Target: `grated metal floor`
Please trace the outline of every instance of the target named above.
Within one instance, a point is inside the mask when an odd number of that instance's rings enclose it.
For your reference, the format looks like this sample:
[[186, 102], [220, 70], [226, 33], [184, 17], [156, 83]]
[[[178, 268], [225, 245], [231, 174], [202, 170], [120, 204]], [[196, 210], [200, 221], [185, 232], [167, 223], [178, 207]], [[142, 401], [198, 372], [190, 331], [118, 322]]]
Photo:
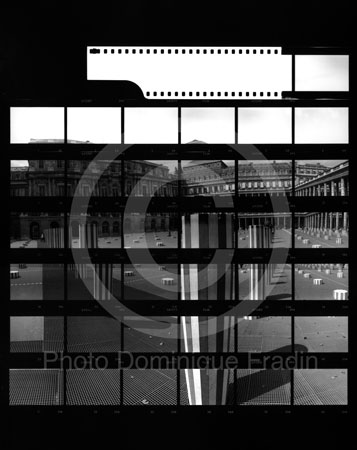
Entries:
[[291, 337], [291, 317], [264, 317], [251, 320], [240, 319], [238, 322], [238, 352], [265, 352], [278, 351], [280, 352], [291, 351], [291, 346], [292, 342]]
[[71, 405], [120, 405], [120, 370], [116, 369], [105, 369], [101, 370], [95, 369], [90, 369], [86, 370], [68, 370], [66, 375], [67, 379], [66, 404]]
[[299, 405], [347, 405], [347, 369], [302, 369], [294, 371], [294, 404]]
[[237, 372], [237, 404], [244, 405], [289, 405], [291, 402], [291, 371], [287, 370], [267, 370], [245, 369], [239, 369]]
[[161, 330], [157, 329], [153, 330], [153, 334], [148, 334], [148, 332], [140, 332], [140, 330], [125, 326], [124, 331], [124, 351], [134, 352], [177, 352], [178, 347], [177, 343], [177, 339], [171, 337], [170, 332], [170, 328], [164, 328]]
[[123, 382], [124, 386], [123, 397], [123, 405], [177, 405], [177, 381], [176, 370], [157, 370], [149, 369], [147, 370], [132, 369], [123, 371]]
[[113, 318], [109, 317], [94, 316], [86, 317], [76, 317], [72, 316], [67, 318], [67, 347], [69, 352], [119, 352], [121, 349], [121, 322]]
[[10, 405], [63, 405], [63, 371], [56, 369], [10, 369], [9, 381], [10, 383]]

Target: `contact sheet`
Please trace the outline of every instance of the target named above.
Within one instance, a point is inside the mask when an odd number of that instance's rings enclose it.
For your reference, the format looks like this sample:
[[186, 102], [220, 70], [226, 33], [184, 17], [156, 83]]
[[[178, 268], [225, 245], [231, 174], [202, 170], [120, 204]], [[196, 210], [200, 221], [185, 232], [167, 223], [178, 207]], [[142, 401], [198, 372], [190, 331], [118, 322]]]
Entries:
[[[91, 46], [87, 46], [87, 95], [49, 101], [10, 99], [8, 108], [10, 129], [6, 155], [10, 166], [10, 282], [9, 317], [10, 347], [9, 398], [12, 408], [42, 411], [57, 408], [74, 415], [81, 409], [108, 414], [132, 414], [132, 410], [156, 413], [205, 414], [212, 408], [218, 414], [303, 413], [307, 407], [318, 413], [328, 410], [340, 414], [348, 410], [350, 303], [353, 293], [350, 265], [350, 195], [349, 56], [345, 49], [302, 50], [280, 47]], [[108, 99], [106, 82], [129, 83], [138, 95]]]

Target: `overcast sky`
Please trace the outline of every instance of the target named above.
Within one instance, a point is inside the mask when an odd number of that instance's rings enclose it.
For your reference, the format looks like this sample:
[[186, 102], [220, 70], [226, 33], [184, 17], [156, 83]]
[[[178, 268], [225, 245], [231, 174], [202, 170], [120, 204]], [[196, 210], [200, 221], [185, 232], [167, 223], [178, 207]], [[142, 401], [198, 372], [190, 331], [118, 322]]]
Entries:
[[69, 140], [88, 141], [92, 143], [103, 143], [116, 144], [121, 143], [121, 109], [112, 107], [77, 107], [73, 108], [68, 108], [67, 116], [68, 118], [68, 127], [67, 134]]
[[154, 143], [173, 144], [178, 143], [178, 108], [156, 108], [151, 107], [147, 108], [125, 108], [125, 143], [133, 144], [136, 143], [146, 143], [150, 144]]
[[[291, 144], [291, 108], [271, 108], [238, 108], [238, 143], [247, 144]], [[162, 143], [173, 144], [178, 142], [178, 108], [125, 108], [125, 143]], [[348, 143], [348, 108], [297, 108], [295, 110], [295, 143]], [[235, 128], [234, 119], [234, 108], [182, 108], [181, 133], [181, 140], [183, 144], [196, 140], [208, 143], [234, 143]], [[68, 139], [96, 143], [121, 143], [121, 108], [88, 108], [68, 108]], [[64, 109], [55, 107], [51, 108], [31, 108], [13, 107], [11, 111], [11, 143], [28, 143], [32, 139], [64, 139]]]
[[10, 111], [10, 143], [29, 143], [31, 139], [57, 139], [64, 140], [64, 108], [56, 107], [51, 107], [47, 108], [43, 107], [12, 107]]
[[348, 108], [333, 107], [331, 108], [295, 108], [295, 143], [301, 143], [311, 144], [316, 143], [348, 143]]
[[347, 91], [349, 88], [349, 80], [348, 76], [349, 60], [348, 55], [295, 55], [296, 77], [296, 90], [303, 91]]
[[238, 143], [247, 144], [256, 144], [263, 143], [270, 144], [291, 143], [291, 108], [238, 108]]
[[233, 144], [235, 140], [234, 108], [223, 108], [214, 107], [210, 108], [181, 108], [181, 142], [184, 144], [196, 140], [202, 141], [209, 144], [222, 143]]

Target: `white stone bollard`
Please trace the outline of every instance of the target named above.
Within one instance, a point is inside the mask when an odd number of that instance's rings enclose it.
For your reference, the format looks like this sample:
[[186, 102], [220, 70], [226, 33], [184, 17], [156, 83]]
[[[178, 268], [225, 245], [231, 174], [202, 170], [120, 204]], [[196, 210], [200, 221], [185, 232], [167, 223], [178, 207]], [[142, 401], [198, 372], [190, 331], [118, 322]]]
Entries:
[[344, 273], [342, 271], [338, 271], [340, 272], [337, 272], [337, 278], [344, 278]]
[[331, 270], [329, 269], [325, 269], [325, 273], [327, 274], [331, 274]]
[[317, 249], [323, 247], [321, 245], [317, 244], [313, 244], [312, 247], [313, 248]]
[[134, 271], [131, 271], [127, 270], [129, 271], [124, 271], [124, 276], [134, 276]]
[[321, 285], [323, 284], [323, 280], [321, 279], [313, 279], [313, 284], [316, 285]]
[[19, 272], [16, 270], [11, 270], [10, 273], [10, 279], [17, 278], [19, 278]]
[[161, 282], [162, 282], [163, 285], [173, 285], [174, 283], [174, 279], [172, 278], [162, 278]]
[[304, 276], [304, 278], [311, 278], [311, 273], [305, 273]]
[[308, 239], [303, 239], [302, 243], [303, 241], [303, 245], [304, 243], [305, 245], [310, 243], [310, 240]]
[[336, 244], [341, 245], [343, 243], [342, 238], [338, 237], [337, 239], [336, 237]]
[[338, 290], [334, 290], [333, 293], [334, 300], [347, 300], [348, 298], [348, 292], [347, 290], [337, 289]]

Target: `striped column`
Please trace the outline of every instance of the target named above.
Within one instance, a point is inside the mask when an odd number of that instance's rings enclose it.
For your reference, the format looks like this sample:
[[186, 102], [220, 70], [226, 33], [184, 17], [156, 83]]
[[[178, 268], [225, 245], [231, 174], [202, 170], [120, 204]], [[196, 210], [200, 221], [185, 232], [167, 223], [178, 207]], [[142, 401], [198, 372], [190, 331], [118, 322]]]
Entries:
[[93, 292], [93, 296], [95, 300], [110, 300], [111, 296], [112, 289], [113, 275], [112, 277], [113, 271], [113, 264], [95, 264], [94, 279]]
[[[250, 264], [250, 289], [249, 300], [265, 300], [265, 264]], [[250, 248], [265, 248], [266, 238], [264, 227], [260, 225], [253, 225], [249, 227], [249, 244]]]
[[[181, 264], [181, 284], [183, 300], [234, 300], [234, 273], [232, 264]], [[181, 321], [185, 352], [223, 352], [234, 351], [234, 317], [212, 317], [204, 316], [200, 317], [193, 316], [189, 317], [182, 317]], [[233, 248], [234, 240], [234, 233], [233, 214], [216, 214], [195, 213], [182, 216], [182, 248]], [[228, 371], [191, 369], [184, 369], [190, 405], [226, 405], [228, 386]]]
[[[87, 248], [98, 248], [98, 232], [96, 223], [80, 223], [79, 226], [79, 238], [78, 240], [80, 249]], [[84, 264], [77, 265], [76, 278], [80, 278], [85, 279], [90, 278], [93, 271], [93, 269], [90, 265]], [[95, 289], [93, 289], [93, 297]]]
[[[183, 300], [230, 300], [234, 299], [234, 273], [231, 264], [181, 264], [181, 278], [182, 296]], [[182, 248], [232, 248], [234, 236], [233, 215], [227, 214], [222, 215], [214, 214], [195, 213], [183, 216], [182, 221]]]
[[[266, 268], [265, 277], [266, 285], [270, 285], [272, 282], [273, 277], [276, 265], [274, 264], [266, 264]], [[267, 226], [265, 226], [265, 248], [271, 248], [272, 240], [272, 231], [271, 227]]]
[[98, 248], [98, 235], [97, 224], [95, 223], [83, 223], [79, 225], [79, 248]]
[[[185, 352], [195, 353], [204, 352], [225, 352], [234, 351], [234, 317], [224, 317], [182, 317], [182, 326]], [[228, 377], [228, 370], [216, 370], [184, 369], [190, 405], [225, 405], [227, 401], [227, 395], [229, 382]], [[224, 330], [219, 333], [218, 330]]]
[[64, 229], [62, 228], [49, 228], [51, 229], [46, 229], [43, 231], [44, 235], [45, 245], [48, 248], [64, 248]]

